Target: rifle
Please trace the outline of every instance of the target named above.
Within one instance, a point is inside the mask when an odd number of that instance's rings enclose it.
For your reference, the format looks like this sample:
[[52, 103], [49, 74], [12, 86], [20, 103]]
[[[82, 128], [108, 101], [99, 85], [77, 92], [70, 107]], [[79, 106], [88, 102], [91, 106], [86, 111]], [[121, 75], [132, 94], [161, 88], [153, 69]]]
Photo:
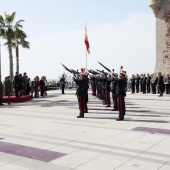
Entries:
[[74, 70], [75, 69], [69, 69], [71, 70], [73, 74], [79, 74], [77, 75], [81, 74], [79, 72]]
[[88, 71], [88, 72], [94, 75], [99, 74], [97, 72], [91, 69], [89, 70]]
[[64, 65], [61, 63], [61, 64], [65, 69], [66, 70], [72, 74], [73, 72]]
[[97, 61], [98, 63], [108, 71], [111, 72], [111, 70], [109, 69], [101, 63]]
[[108, 73], [103, 71], [104, 70], [101, 71], [96, 69], [98, 72], [103, 73], [108, 75]]

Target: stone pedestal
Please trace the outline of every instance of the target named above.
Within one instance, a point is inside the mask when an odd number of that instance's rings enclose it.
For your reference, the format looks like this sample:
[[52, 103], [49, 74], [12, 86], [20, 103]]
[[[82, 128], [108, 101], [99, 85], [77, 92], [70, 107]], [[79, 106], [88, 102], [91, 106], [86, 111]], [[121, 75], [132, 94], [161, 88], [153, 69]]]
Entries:
[[155, 72], [162, 72], [168, 74], [170, 73], [170, 0], [150, 0], [150, 1], [149, 5], [153, 11], [156, 18], [156, 61]]

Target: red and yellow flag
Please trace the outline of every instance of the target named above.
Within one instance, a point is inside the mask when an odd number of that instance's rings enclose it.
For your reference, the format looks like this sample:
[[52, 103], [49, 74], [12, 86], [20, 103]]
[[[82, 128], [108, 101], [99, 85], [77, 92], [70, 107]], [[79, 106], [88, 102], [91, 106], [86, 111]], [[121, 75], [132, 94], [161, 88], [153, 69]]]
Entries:
[[84, 40], [87, 50], [88, 54], [90, 54], [90, 47], [87, 34], [87, 30], [85, 26], [85, 36]]

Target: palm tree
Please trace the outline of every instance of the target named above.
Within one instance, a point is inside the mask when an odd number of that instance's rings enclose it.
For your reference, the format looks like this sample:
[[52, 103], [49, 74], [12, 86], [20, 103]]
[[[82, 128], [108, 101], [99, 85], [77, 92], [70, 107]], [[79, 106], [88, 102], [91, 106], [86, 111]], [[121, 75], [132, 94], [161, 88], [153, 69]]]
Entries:
[[4, 17], [0, 15], [0, 26], [4, 26], [5, 25], [9, 27], [5, 28], [1, 27], [0, 30], [0, 36], [4, 38], [4, 39], [8, 41], [6, 42], [7, 44], [9, 55], [9, 60], [10, 77], [11, 83], [13, 80], [13, 62], [12, 47], [12, 41], [14, 38], [14, 30], [12, 26], [12, 24], [14, 20], [15, 16], [15, 12], [13, 13], [10, 15], [9, 15], [5, 13], [5, 18], [2, 18]]
[[24, 39], [26, 38], [26, 34], [21, 30], [22, 27], [21, 22], [25, 21], [24, 20], [20, 20], [13, 25], [14, 20], [15, 18], [16, 12], [14, 12], [10, 15], [5, 13], [5, 18], [2, 18], [4, 17], [0, 15], [0, 26], [7, 26], [7, 28], [1, 27], [0, 28], [0, 37], [4, 37], [2, 38], [6, 40], [5, 46], [6, 45], [7, 45], [9, 54], [9, 62], [10, 78], [11, 82], [13, 82], [13, 75], [14, 77], [13, 70], [13, 62], [12, 47], [14, 40], [15, 42], [16, 37], [20, 42], [25, 40]]
[[24, 39], [27, 37], [25, 33], [26, 32], [24, 32], [21, 30], [17, 28], [19, 27], [15, 26], [16, 27], [15, 34], [15, 39], [13, 43], [12, 42], [12, 47], [15, 48], [16, 56], [16, 70], [19, 74], [19, 47], [21, 44], [22, 48], [26, 48], [29, 49], [30, 47], [30, 43]]

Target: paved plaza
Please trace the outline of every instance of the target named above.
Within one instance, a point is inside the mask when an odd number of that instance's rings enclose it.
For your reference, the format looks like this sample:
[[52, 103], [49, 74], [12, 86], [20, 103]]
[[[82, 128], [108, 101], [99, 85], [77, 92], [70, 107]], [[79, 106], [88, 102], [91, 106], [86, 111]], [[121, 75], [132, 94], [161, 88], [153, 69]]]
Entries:
[[100, 100], [89, 94], [89, 104], [88, 102], [89, 113], [85, 113], [85, 118], [81, 119], [76, 118], [79, 112], [77, 100], [75, 94], [75, 90], [66, 90], [63, 96], [60, 91], [55, 91], [49, 91], [47, 97], [35, 99], [31, 101], [23, 103], [14, 103], [10, 106], [7, 105], [0, 107], [0, 170], [86, 170], [170, 170], [170, 95], [166, 95], [161, 98], [156, 95], [148, 94], [132, 94], [128, 93], [126, 99], [126, 110], [125, 121], [115, 121], [119, 114], [110, 110], [113, 108], [106, 108], [102, 105]]

